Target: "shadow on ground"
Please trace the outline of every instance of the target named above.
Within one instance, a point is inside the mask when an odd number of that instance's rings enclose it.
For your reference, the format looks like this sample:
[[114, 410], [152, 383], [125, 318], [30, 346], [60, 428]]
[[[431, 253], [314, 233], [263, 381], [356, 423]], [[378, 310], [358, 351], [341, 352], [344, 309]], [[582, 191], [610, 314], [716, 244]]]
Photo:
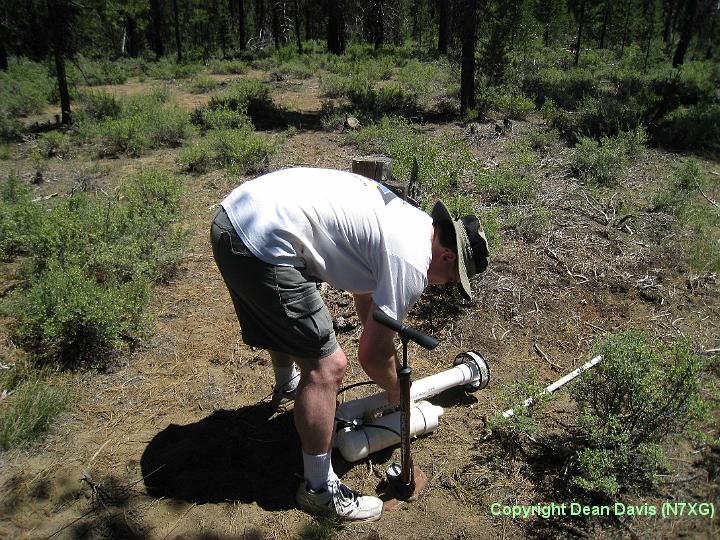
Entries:
[[150, 496], [200, 504], [230, 501], [255, 502], [263, 509], [275, 511], [293, 508], [295, 491], [302, 468], [299, 438], [294, 427], [291, 413], [273, 416], [268, 404], [258, 404], [235, 410], [220, 410], [195, 423], [184, 425], [171, 424], [152, 439], [142, 454], [141, 469], [147, 491]]

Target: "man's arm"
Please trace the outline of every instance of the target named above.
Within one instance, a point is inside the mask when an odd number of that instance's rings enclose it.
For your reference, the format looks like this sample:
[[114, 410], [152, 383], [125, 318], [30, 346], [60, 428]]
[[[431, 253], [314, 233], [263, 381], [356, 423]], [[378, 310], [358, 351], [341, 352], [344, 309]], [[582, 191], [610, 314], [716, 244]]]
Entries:
[[377, 307], [368, 294], [366, 303], [358, 302], [358, 295], [356, 295], [356, 308], [360, 319], [365, 321], [359, 344], [358, 359], [362, 367], [369, 377], [382, 388], [387, 391], [390, 403], [399, 404], [399, 386], [397, 376], [397, 367], [398, 363], [395, 345], [393, 340], [395, 332], [391, 329], [375, 321], [370, 315]]

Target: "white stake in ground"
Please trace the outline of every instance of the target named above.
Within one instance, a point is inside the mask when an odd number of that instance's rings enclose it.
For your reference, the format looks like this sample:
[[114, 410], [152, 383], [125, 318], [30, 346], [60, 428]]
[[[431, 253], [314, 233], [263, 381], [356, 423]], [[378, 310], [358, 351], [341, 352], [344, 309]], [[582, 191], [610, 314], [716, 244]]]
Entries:
[[[592, 359], [582, 366], [569, 373], [557, 381], [548, 386], [539, 394], [540, 396], [550, 394], [554, 392], [586, 371], [599, 363], [604, 358], [600, 355]], [[531, 397], [524, 401], [522, 406], [526, 408], [531, 406], [534, 402], [533, 398]], [[503, 412], [503, 417], [507, 418], [514, 416], [514, 409], [510, 409]]]

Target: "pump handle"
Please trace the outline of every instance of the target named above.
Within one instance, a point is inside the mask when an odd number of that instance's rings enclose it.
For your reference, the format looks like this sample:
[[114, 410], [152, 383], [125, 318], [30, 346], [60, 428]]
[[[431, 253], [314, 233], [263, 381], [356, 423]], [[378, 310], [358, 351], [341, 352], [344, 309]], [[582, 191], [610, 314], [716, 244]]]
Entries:
[[404, 325], [395, 319], [390, 317], [380, 310], [375, 310], [372, 315], [375, 321], [395, 331], [400, 335], [401, 339], [408, 339], [417, 343], [427, 349], [433, 349], [440, 343], [436, 339]]

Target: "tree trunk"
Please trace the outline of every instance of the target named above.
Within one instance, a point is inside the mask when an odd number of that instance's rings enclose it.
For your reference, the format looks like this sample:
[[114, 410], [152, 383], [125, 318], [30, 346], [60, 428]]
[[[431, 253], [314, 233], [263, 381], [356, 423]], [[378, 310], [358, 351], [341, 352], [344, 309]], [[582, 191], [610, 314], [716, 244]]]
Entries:
[[176, 63], [182, 63], [182, 48], [181, 33], [180, 28], [181, 24], [180, 17], [177, 0], [173, 0], [174, 29], [175, 33], [176, 51], [177, 54], [176, 59]]
[[374, 0], [373, 5], [373, 28], [374, 48], [377, 50], [384, 44], [384, 17], [383, 0]]
[[438, 52], [441, 54], [447, 54], [448, 39], [449, 31], [449, 8], [448, 4], [449, 0], [438, 0], [438, 11], [439, 9], [438, 17], [439, 21], [438, 34]]
[[294, 25], [298, 55], [303, 53], [302, 45], [301, 32], [301, 12], [299, 2], [299, 0], [294, 0]]
[[265, 18], [265, 11], [264, 0], [256, 0], [255, 7], [255, 30], [259, 37], [261, 36], [264, 30]]
[[50, 28], [51, 40], [53, 49], [61, 106], [61, 124], [68, 125], [72, 124], [71, 104], [65, 68], [64, 56], [65, 52], [63, 39], [64, 29], [67, 24], [63, 17], [64, 10], [59, 7], [58, 0], [46, 0]]
[[281, 31], [280, 26], [280, 22], [278, 10], [279, 8], [277, 0], [274, 0], [272, 6], [272, 26], [274, 41], [275, 49], [280, 49], [280, 37]]
[[577, 37], [575, 47], [574, 66], [578, 67], [583, 27], [584, 25], [586, 0], [581, 1], [579, 16]]
[[460, 95], [461, 114], [463, 114], [475, 106], [475, 56], [476, 34], [476, 22], [477, 0], [464, 0], [462, 14], [463, 18], [461, 39], [462, 43], [461, 62], [461, 97]]
[[339, 56], [344, 53], [344, 41], [342, 35], [342, 27], [341, 12], [339, 4], [339, 0], [328, 0], [327, 4], [328, 6], [328, 25], [327, 23], [328, 36], [327, 40], [328, 46], [328, 51]]
[[604, 50], [608, 27], [610, 22], [611, 13], [612, 0], [606, 0], [605, 5], [603, 20], [599, 42], [599, 48]]
[[694, 28], [694, 24], [697, 8], [697, 0], [689, 0], [686, 4], [680, 38], [678, 45], [673, 58], [673, 67], [677, 67], [684, 63], [684, 59], [693, 36]]
[[237, 0], [237, 12], [238, 20], [237, 24], [238, 28], [238, 39], [239, 47], [242, 51], [246, 49], [247, 36], [246, 38], [246, 19], [245, 4], [244, 0]]
[[151, 30], [153, 49], [157, 59], [161, 58], [164, 54], [164, 46], [162, 38], [163, 22], [161, 0], [151, 0], [150, 2], [152, 25]]
[[663, 40], [666, 45], [670, 44], [672, 33], [673, 17], [675, 13], [675, 9], [677, 4], [677, 0], [668, 0], [665, 6], [664, 31], [663, 29]]
[[624, 24], [623, 29], [623, 35], [620, 54], [620, 58], [622, 58], [624, 54], [624, 50], [627, 42], [627, 39], [629, 24], [630, 15], [632, 7], [632, 1], [628, 1], [626, 7]]
[[0, 24], [0, 71], [7, 71], [8, 67], [8, 56], [7, 52], [6, 43], [7, 37], [5, 27], [1, 21]]
[[305, 39], [308, 41], [316, 38], [315, 37], [313, 27], [313, 19], [312, 15], [311, 8], [308, 2], [305, 2]]

